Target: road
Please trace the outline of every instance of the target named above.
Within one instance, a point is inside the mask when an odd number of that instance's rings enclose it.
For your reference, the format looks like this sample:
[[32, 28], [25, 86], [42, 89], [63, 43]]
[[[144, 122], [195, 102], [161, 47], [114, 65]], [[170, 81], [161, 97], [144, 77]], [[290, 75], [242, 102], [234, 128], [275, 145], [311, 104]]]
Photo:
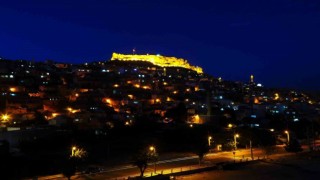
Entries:
[[[161, 160], [156, 163], [156, 174], [168, 174], [173, 172], [177, 172], [184, 171], [192, 169], [196, 169], [200, 167], [210, 166], [221, 162], [225, 162], [242, 161], [251, 160], [251, 156], [250, 149], [238, 149], [233, 155], [233, 152], [224, 152], [210, 153], [206, 155], [201, 165], [199, 167], [198, 156], [188, 156], [176, 158], [165, 159]], [[124, 165], [111, 168], [107, 168], [103, 171], [98, 173], [90, 174], [82, 174], [78, 173], [71, 178], [72, 179], [82, 180], [93, 179], [97, 180], [114, 179], [126, 179], [129, 177], [137, 176], [140, 174], [139, 169], [135, 166], [128, 164]], [[155, 175], [155, 169], [154, 164], [151, 163], [145, 171], [144, 176], [150, 176]], [[56, 180], [65, 179], [61, 173], [57, 175], [40, 177], [37, 179], [41, 180], [58, 179]], [[256, 148], [252, 151], [255, 159], [264, 157], [264, 150]], [[286, 153], [283, 147], [279, 146], [276, 150], [276, 153], [282, 155], [280, 154]]]

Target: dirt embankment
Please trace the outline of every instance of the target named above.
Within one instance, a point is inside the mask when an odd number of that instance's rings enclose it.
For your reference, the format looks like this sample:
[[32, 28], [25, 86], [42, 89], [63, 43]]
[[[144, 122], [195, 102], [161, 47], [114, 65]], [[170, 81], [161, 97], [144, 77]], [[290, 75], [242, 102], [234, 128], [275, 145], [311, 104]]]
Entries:
[[306, 152], [297, 154], [293, 154], [289, 156], [273, 158], [265, 160], [257, 161], [257, 163], [251, 163], [245, 166], [237, 166], [231, 170], [213, 171], [205, 172], [197, 174], [176, 177], [176, 179], [204, 180], [217, 179], [245, 179], [247, 180], [264, 179], [318, 179], [320, 176], [320, 152], [319, 151], [315, 152]]

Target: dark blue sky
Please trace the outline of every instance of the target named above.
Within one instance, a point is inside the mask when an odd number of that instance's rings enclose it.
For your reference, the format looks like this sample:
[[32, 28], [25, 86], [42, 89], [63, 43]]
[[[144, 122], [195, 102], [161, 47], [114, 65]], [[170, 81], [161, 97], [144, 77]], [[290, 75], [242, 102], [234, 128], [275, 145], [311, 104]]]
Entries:
[[220, 76], [224, 79], [231, 80], [248, 81], [250, 74], [254, 74], [256, 81], [260, 82], [269, 87], [283, 87], [313, 89], [320, 90], [320, 16], [320, 1], [315, 0], [155, 0], [30, 0], [2, 0], [0, 4], [0, 56], [10, 59], [43, 60], [50, 59], [65, 62], [89, 62], [95, 60], [109, 60], [112, 52], [131, 53], [134, 47], [138, 53], [160, 54], [188, 59], [191, 64], [203, 67], [206, 72], [216, 77]]

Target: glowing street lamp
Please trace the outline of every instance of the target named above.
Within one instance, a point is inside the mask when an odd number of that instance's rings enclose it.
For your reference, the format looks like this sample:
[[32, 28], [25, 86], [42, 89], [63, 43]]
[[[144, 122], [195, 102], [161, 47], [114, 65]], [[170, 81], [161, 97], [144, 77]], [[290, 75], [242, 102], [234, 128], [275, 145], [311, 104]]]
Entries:
[[232, 124], [228, 124], [228, 128], [232, 128], [234, 126]]
[[235, 151], [237, 148], [237, 139], [239, 136], [239, 134], [235, 134], [234, 137], [234, 145]]
[[208, 144], [210, 148], [212, 136], [208, 136]]
[[290, 134], [288, 130], [287, 131], [286, 129], [285, 134], [287, 134], [287, 142], [289, 145], [290, 139]]
[[77, 147], [75, 146], [72, 147], [71, 155], [72, 157], [75, 156], [75, 152], [77, 149]]
[[153, 152], [155, 151], [155, 147], [154, 146], [150, 146], [149, 149], [152, 153]]
[[86, 151], [81, 148], [75, 147], [77, 146], [72, 146], [71, 151], [71, 155], [70, 157], [76, 158], [80, 158], [78, 159], [85, 157], [86, 155]]
[[155, 160], [156, 156], [156, 148], [154, 146], [150, 146], [149, 149], [152, 154], [154, 158], [154, 173], [156, 173], [156, 158]]
[[1, 120], [5, 122], [10, 120], [10, 115], [6, 114], [2, 114], [1, 116]]

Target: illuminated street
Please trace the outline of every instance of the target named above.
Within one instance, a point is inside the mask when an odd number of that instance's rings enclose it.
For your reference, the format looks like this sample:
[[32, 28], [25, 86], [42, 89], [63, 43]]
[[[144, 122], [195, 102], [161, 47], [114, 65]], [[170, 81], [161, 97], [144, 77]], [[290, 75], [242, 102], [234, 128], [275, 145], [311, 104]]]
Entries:
[[[166, 160], [162, 160], [157, 162], [157, 174], [168, 174], [176, 172], [186, 171], [199, 168], [198, 160], [198, 156], [190, 156], [186, 157]], [[82, 175], [77, 175], [71, 178], [74, 179], [84, 180], [87, 179], [95, 179], [99, 180], [106, 179], [118, 179], [131, 177], [138, 176], [139, 172], [137, 167], [130, 165], [126, 165], [108, 169], [106, 166], [105, 171], [98, 173]], [[214, 165], [218, 163], [225, 162], [233, 163], [234, 159], [233, 152], [220, 152], [216, 153], [211, 153], [207, 154], [202, 165], [200, 166], [201, 168]], [[236, 162], [245, 161], [250, 161], [251, 159], [250, 149], [240, 149], [236, 151], [235, 158]], [[277, 148], [277, 154], [272, 156], [272, 158], [279, 158], [284, 156], [290, 154], [285, 152], [282, 146]], [[264, 157], [264, 152], [260, 149], [254, 149], [254, 157], [256, 160], [259, 156], [260, 159]], [[145, 172], [145, 176], [149, 176], [154, 175], [152, 163], [148, 167]], [[64, 179], [63, 175], [57, 175], [54, 176], [39, 177], [39, 179]]]

